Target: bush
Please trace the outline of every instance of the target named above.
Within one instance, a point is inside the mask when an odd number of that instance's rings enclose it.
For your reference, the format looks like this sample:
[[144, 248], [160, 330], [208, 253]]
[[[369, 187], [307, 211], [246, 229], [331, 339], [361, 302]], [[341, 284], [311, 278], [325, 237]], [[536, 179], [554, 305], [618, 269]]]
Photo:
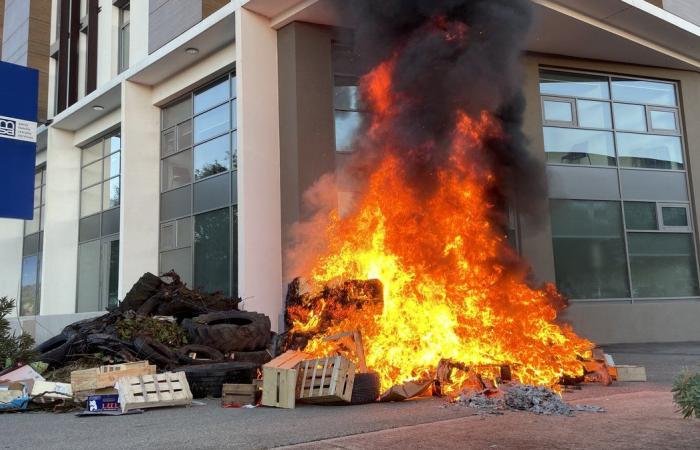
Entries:
[[17, 363], [29, 363], [37, 356], [33, 350], [35, 343], [33, 338], [28, 334], [24, 332], [18, 336], [10, 332], [10, 323], [5, 317], [11, 313], [15, 306], [14, 300], [3, 297], [0, 300], [0, 368], [4, 369], [12, 366]]
[[681, 412], [685, 418], [695, 417], [700, 419], [700, 373], [692, 373], [689, 371], [685, 371], [675, 379], [672, 390], [674, 402], [679, 406]]

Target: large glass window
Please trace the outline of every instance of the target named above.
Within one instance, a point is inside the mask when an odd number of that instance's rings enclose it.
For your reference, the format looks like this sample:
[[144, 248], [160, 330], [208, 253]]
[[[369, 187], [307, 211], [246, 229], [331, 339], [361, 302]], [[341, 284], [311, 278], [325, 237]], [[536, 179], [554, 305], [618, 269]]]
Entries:
[[237, 166], [236, 81], [235, 74], [229, 74], [167, 106], [162, 112], [161, 155], [161, 191], [160, 272], [175, 270], [187, 284], [209, 291], [219, 291], [229, 295], [237, 295], [237, 207]]
[[359, 89], [357, 85], [357, 79], [350, 77], [346, 77], [336, 76], [334, 92], [334, 106], [336, 151], [343, 152], [349, 152], [353, 150], [352, 146], [362, 124], [363, 117], [359, 97]]
[[[544, 147], [549, 165], [610, 166], [617, 170], [569, 169], [571, 181], [553, 178], [558, 187], [552, 191], [572, 198], [554, 198], [550, 204], [557, 285], [562, 292], [574, 299], [665, 298], [699, 296], [698, 270], [690, 204], [686, 197], [664, 188], [671, 176], [680, 183], [678, 174], [663, 172], [676, 171], [685, 177], [685, 156], [677, 84], [671, 82], [541, 69], [540, 78]], [[585, 172], [591, 172], [591, 184], [604, 177], [609, 180], [616, 174], [617, 184], [609, 183], [606, 192], [582, 188], [586, 182]], [[629, 180], [644, 180], [646, 175], [650, 182], [645, 191]], [[668, 201], [658, 201], [668, 195]], [[552, 168], [557, 173], [563, 168]]]
[[118, 131], [101, 138], [82, 149], [82, 157], [78, 261], [77, 312], [89, 312], [100, 311], [117, 304], [117, 290], [119, 263], [119, 228], [121, 173], [121, 139]]
[[658, 169], [684, 170], [684, 151], [681, 136], [676, 84], [667, 82], [563, 72], [552, 70], [540, 70], [540, 87], [544, 127], [545, 151], [549, 163]]
[[120, 74], [129, 67], [129, 57], [130, 35], [130, 4], [128, 3], [119, 8], [118, 57], [118, 70]]
[[21, 316], [37, 315], [40, 313], [41, 269], [44, 221], [46, 202], [46, 170], [44, 166], [35, 173], [34, 194], [34, 211], [33, 218], [24, 222], [23, 254], [21, 272], [21, 285], [19, 311]]

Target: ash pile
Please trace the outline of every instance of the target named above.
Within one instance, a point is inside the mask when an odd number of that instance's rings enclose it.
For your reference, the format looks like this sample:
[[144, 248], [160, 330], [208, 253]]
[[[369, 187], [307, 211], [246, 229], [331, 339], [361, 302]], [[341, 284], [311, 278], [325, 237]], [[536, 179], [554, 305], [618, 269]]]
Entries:
[[565, 402], [560, 395], [548, 387], [527, 385], [515, 383], [508, 383], [500, 386], [497, 391], [486, 390], [479, 392], [465, 390], [453, 401], [458, 405], [477, 409], [480, 413], [495, 414], [501, 414], [506, 410], [526, 411], [542, 415], [558, 415], [573, 416], [577, 412], [606, 412], [603, 408], [590, 405], [571, 405]]
[[157, 367], [158, 371], [186, 372], [194, 398], [209, 396], [220, 397], [222, 384], [232, 382], [249, 383], [256, 378], [258, 369], [272, 358], [272, 344], [274, 336], [269, 317], [259, 313], [239, 310], [240, 299], [227, 297], [220, 293], [206, 293], [187, 287], [174, 271], [159, 276], [147, 272], [135, 284], [119, 305], [102, 316], [69, 324], [56, 336], [37, 346], [38, 360], [47, 363], [55, 381], [67, 381], [72, 370], [96, 365], [128, 363], [147, 361]]

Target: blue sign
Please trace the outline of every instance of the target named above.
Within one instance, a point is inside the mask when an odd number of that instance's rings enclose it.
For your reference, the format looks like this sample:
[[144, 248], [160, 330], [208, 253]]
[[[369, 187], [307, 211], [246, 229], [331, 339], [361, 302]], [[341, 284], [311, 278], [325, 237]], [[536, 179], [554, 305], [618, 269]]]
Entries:
[[33, 219], [33, 197], [35, 172], [38, 93], [38, 71], [33, 69], [0, 61], [0, 218]]

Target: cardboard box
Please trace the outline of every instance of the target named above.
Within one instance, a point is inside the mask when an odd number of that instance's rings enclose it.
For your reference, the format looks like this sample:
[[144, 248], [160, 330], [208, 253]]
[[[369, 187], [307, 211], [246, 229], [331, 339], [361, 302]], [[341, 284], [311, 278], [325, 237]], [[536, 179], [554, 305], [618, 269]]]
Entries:
[[647, 382], [645, 367], [641, 366], [623, 365], [615, 365], [616, 375], [617, 381], [626, 382]]
[[119, 397], [117, 393], [113, 395], [92, 395], [88, 397], [86, 405], [86, 411], [94, 412], [121, 411], [121, 407], [119, 401]]

